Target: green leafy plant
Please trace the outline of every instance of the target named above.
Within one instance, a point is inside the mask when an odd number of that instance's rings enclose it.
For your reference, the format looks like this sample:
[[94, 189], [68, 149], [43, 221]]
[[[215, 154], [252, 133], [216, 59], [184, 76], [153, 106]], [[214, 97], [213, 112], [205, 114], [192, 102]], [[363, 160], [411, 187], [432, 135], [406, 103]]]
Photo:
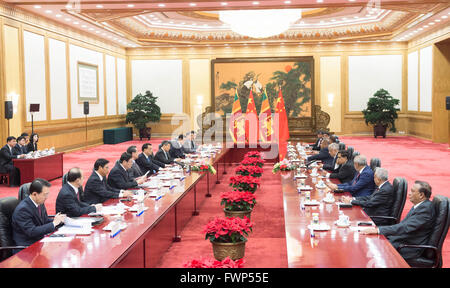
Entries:
[[379, 89], [369, 100], [367, 104], [367, 108], [362, 111], [364, 115], [366, 125], [377, 125], [388, 126], [392, 132], [396, 131], [395, 125], [395, 121], [398, 117], [397, 113], [400, 109], [396, 108], [397, 105], [399, 105], [399, 100], [392, 97], [387, 90], [383, 89]]
[[134, 97], [134, 98], [131, 102], [127, 104], [127, 109], [132, 111], [128, 112], [126, 116], [126, 124], [131, 123], [138, 129], [145, 129], [148, 122], [159, 122], [161, 117], [161, 113], [160, 108], [156, 103], [157, 98], [150, 91], [146, 91], [144, 96], [140, 93]]

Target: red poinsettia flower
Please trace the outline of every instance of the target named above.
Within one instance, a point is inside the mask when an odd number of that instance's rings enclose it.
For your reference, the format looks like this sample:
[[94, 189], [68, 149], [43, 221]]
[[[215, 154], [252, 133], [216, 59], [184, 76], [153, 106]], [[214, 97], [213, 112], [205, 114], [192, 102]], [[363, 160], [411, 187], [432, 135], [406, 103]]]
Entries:
[[241, 164], [246, 166], [249, 165], [256, 165], [262, 168], [265, 162], [265, 160], [259, 158], [251, 157], [245, 157], [241, 162]]
[[264, 169], [258, 166], [246, 165], [248, 166], [243, 165], [239, 165], [235, 170], [236, 174], [245, 176], [260, 177], [261, 177], [264, 170]]
[[261, 158], [261, 153], [257, 151], [251, 151], [247, 153], [244, 156], [244, 158], [251, 157], [257, 158]]
[[246, 216], [242, 219], [238, 217], [218, 217], [209, 222], [205, 227], [203, 231], [206, 234], [205, 239], [209, 239], [213, 241], [224, 243], [235, 243], [247, 240], [244, 236], [248, 236], [248, 233], [252, 231], [253, 224]]
[[216, 259], [204, 258], [203, 257], [199, 259], [194, 259], [183, 264], [184, 269], [185, 268], [243, 268], [244, 266], [245, 260], [242, 258], [238, 260], [235, 261], [228, 257], [221, 261], [215, 260]]
[[254, 194], [250, 192], [246, 191], [230, 191], [221, 193], [221, 205], [225, 205], [225, 208], [229, 211], [248, 211], [253, 208], [256, 203], [256, 198]]
[[260, 182], [259, 178], [250, 176], [237, 175], [235, 176], [230, 177], [230, 186], [239, 190], [240, 191], [246, 191], [255, 192], [258, 186], [260, 186]]

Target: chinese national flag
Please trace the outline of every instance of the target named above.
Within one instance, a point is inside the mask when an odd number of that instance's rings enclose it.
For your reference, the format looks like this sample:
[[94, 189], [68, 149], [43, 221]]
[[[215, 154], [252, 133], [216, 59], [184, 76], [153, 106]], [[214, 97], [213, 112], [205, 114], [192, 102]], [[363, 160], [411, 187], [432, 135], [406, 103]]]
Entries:
[[265, 117], [265, 121], [261, 124], [259, 134], [261, 142], [271, 142], [272, 140], [273, 129], [272, 124], [272, 117], [269, 100], [267, 96], [266, 90], [264, 89], [262, 97], [262, 102], [260, 114], [260, 119], [264, 119]]
[[287, 149], [287, 141], [290, 137], [289, 133], [288, 120], [285, 107], [284, 100], [282, 94], [281, 88], [280, 87], [278, 97], [276, 101], [276, 107], [275, 111], [278, 115], [279, 121], [278, 125], [279, 129], [279, 142], [278, 140], [279, 146], [279, 160], [281, 161], [286, 157]]
[[252, 90], [250, 90], [249, 98], [247, 108], [246, 114], [245, 129], [246, 141], [249, 143], [257, 143], [258, 139], [258, 118], [254, 101]]
[[245, 118], [243, 114], [242, 116], [242, 111], [238, 95], [236, 90], [232, 109], [232, 113], [230, 121], [229, 130], [231, 136], [235, 144], [236, 143], [243, 143], [245, 139]]

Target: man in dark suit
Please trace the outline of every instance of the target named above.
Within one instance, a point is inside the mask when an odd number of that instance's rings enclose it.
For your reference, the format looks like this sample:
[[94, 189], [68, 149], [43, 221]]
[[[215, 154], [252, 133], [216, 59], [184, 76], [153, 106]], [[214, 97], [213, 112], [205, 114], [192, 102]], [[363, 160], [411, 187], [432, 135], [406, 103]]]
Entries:
[[80, 201], [79, 189], [83, 184], [83, 175], [82, 171], [78, 168], [73, 168], [68, 171], [67, 177], [67, 183], [62, 186], [56, 200], [56, 211], [66, 215], [70, 217], [80, 217], [81, 215], [88, 214], [92, 212], [100, 212], [102, 205], [100, 204], [94, 204], [90, 205], [84, 202]]
[[183, 134], [180, 134], [176, 140], [171, 141], [171, 147], [169, 151], [170, 156], [174, 158], [185, 158], [183, 146], [183, 141], [184, 137]]
[[128, 172], [132, 165], [133, 164], [131, 155], [125, 152], [121, 156], [119, 160], [111, 170], [108, 176], [107, 183], [113, 188], [126, 190], [127, 189], [136, 188], [145, 181], [143, 178], [133, 179], [129, 177]]
[[330, 174], [329, 178], [333, 179], [339, 179], [341, 183], [345, 183], [351, 181], [354, 177], [356, 173], [356, 171], [352, 162], [348, 160], [350, 156], [349, 155], [349, 151], [345, 150], [343, 151], [339, 151], [337, 154], [337, 158], [336, 163], [338, 164], [338, 168], [336, 169]]
[[155, 160], [156, 160], [165, 164], [166, 165], [174, 164], [175, 160], [173, 157], [172, 158], [169, 152], [171, 148], [171, 144], [170, 142], [165, 140], [161, 143], [161, 147], [160, 148], [155, 155]]
[[318, 130], [317, 133], [317, 139], [315, 143], [311, 146], [313, 151], [314, 150], [319, 151], [320, 149], [320, 145], [322, 140], [323, 134], [322, 130]]
[[[351, 197], [343, 196], [342, 199], [344, 203], [351, 203], [352, 205], [356, 205], [361, 206], [368, 216], [391, 216], [393, 203], [394, 203], [394, 191], [393, 186], [389, 183], [388, 178], [388, 171], [384, 168], [377, 168], [374, 174], [374, 181], [378, 188], [370, 196], [356, 197]], [[374, 223], [378, 226], [390, 224], [387, 219], [373, 218]]]
[[[149, 174], [153, 174], [158, 172], [160, 168], [160, 166], [154, 163], [154, 160], [152, 160], [152, 147], [150, 143], [144, 143], [142, 147], [142, 151], [141, 155], [140, 153], [136, 162], [139, 166], [141, 170], [144, 174], [148, 171], [150, 171]], [[165, 164], [163, 163], [159, 162], [163, 165]]]
[[26, 140], [24, 136], [19, 136], [17, 139], [17, 144], [13, 147], [12, 151], [14, 155], [18, 155], [27, 154]]
[[332, 171], [336, 171], [339, 165], [336, 163], [337, 159], [337, 155], [339, 151], [339, 145], [336, 143], [331, 143], [330, 145], [329, 143], [328, 149], [330, 156], [334, 158], [333, 159], [331, 162], [332, 163], [324, 163], [322, 168], [325, 170]]
[[355, 169], [357, 172], [353, 180], [345, 183], [336, 185], [336, 184], [326, 182], [326, 184], [329, 188], [333, 190], [340, 189], [351, 193], [353, 197], [357, 197], [368, 196], [372, 194], [375, 189], [375, 186], [373, 172], [367, 164], [366, 156], [359, 155], [355, 157], [353, 162]]
[[198, 146], [195, 142], [195, 131], [191, 131], [190, 134], [187, 135], [186, 139], [183, 144], [183, 149], [185, 153], [195, 153], [198, 147]]
[[12, 159], [20, 158], [24, 158], [25, 156], [24, 154], [20, 155], [16, 155], [13, 153], [13, 149], [17, 143], [15, 137], [9, 136], [7, 139], [7, 144], [0, 149], [0, 173], [10, 173], [10, 187], [16, 187], [20, 185], [20, 172], [18, 168], [14, 167]]
[[[387, 237], [387, 238], [396, 249], [402, 244], [419, 245], [426, 245], [433, 229], [435, 218], [435, 210], [432, 203], [429, 199], [431, 196], [431, 187], [427, 182], [421, 181], [415, 181], [415, 183], [411, 188], [409, 195], [409, 199], [414, 205], [404, 219], [399, 223], [394, 225], [378, 227], [379, 228], [368, 228], [361, 231], [364, 234], [381, 234]], [[405, 248], [398, 250], [405, 260], [416, 258], [422, 254], [424, 248]]]
[[133, 193], [132, 191], [127, 191], [114, 188], [111, 187], [107, 184], [106, 177], [109, 171], [109, 161], [105, 159], [101, 158], [97, 159], [94, 165], [94, 170], [87, 182], [85, 186], [84, 193], [84, 201], [90, 204], [102, 203], [109, 199], [113, 198], [132, 197]]
[[12, 215], [12, 221], [13, 239], [16, 245], [21, 246], [28, 246], [42, 239], [47, 234], [55, 231], [55, 227], [64, 221], [66, 215], [58, 213], [53, 220], [49, 218], [44, 203], [49, 196], [51, 183], [43, 179], [37, 178], [31, 184], [29, 189], [30, 195], [18, 204]]
[[325, 165], [331, 166], [332, 160], [333, 162], [333, 157], [331, 156], [329, 152], [328, 147], [330, 144], [330, 143], [328, 139], [323, 139], [321, 143], [321, 148], [319, 153], [308, 157], [307, 160], [309, 162], [313, 160], [320, 160]]

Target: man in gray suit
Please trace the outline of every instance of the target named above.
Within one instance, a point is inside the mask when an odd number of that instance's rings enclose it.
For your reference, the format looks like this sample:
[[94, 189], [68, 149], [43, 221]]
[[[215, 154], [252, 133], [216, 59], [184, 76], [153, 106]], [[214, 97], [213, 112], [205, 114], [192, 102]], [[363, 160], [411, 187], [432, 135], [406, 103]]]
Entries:
[[183, 144], [183, 151], [186, 153], [195, 153], [197, 148], [198, 148], [197, 144], [195, 142], [195, 131], [191, 131], [186, 137], [186, 139]]
[[132, 163], [133, 163], [130, 169], [127, 171], [130, 178], [134, 179], [142, 177], [144, 174], [141, 170], [139, 166], [136, 162], [136, 159], [137, 161], [139, 154], [138, 156], [137, 147], [135, 146], [130, 146], [127, 150], [126, 152], [132, 156]]
[[[430, 235], [434, 225], [435, 215], [435, 210], [432, 203], [429, 199], [431, 195], [431, 187], [427, 182], [421, 181], [415, 181], [408, 195], [410, 200], [414, 205], [407, 215], [400, 223], [393, 225], [365, 229], [360, 232], [363, 234], [381, 234], [387, 237], [393, 246], [397, 248], [402, 244], [423, 245], [427, 244]], [[405, 260], [416, 258], [422, 254], [424, 248], [403, 248], [399, 252]]]

